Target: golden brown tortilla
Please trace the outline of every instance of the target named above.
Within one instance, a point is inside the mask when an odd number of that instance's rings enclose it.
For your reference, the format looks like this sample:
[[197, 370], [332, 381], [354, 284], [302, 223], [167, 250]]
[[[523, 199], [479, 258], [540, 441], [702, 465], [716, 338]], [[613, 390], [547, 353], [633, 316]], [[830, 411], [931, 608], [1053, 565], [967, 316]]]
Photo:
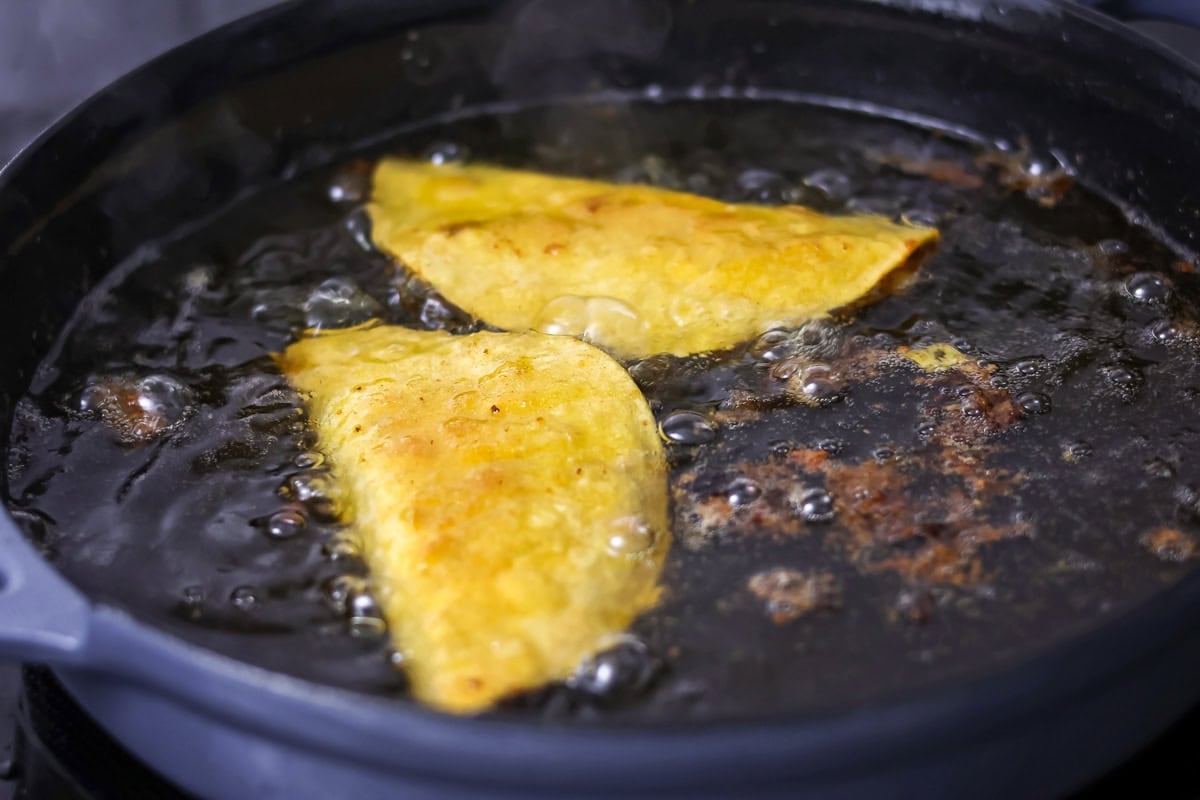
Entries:
[[829, 216], [798, 206], [769, 207], [725, 203], [704, 197], [645, 186], [621, 185], [482, 166], [433, 165], [386, 158], [376, 167], [370, 212], [375, 243], [441, 292], [451, 302], [496, 327], [513, 331], [538, 331], [579, 336], [625, 359], [663, 353], [681, 355], [730, 347], [773, 327], [794, 325], [859, 300], [922, 245], [937, 238], [936, 230], [895, 224], [880, 216]]
[[475, 712], [514, 692], [568, 676], [577, 665], [657, 601], [659, 576], [669, 539], [665, 456], [650, 409], [626, 371], [602, 351], [575, 339], [540, 334], [478, 333], [467, 337], [382, 326], [328, 334], [295, 342], [278, 360], [288, 379], [306, 396], [321, 444], [346, 492], [356, 534], [397, 648], [403, 653], [416, 698], [451, 712]]

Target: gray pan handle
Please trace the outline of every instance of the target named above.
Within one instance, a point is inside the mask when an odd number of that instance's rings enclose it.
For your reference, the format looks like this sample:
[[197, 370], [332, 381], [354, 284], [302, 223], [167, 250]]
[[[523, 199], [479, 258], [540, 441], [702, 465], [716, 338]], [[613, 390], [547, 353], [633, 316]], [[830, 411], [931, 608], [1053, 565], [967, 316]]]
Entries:
[[0, 662], [7, 661], [59, 664], [78, 662], [83, 651], [91, 610], [83, 596], [47, 563], [19, 531], [11, 519], [0, 509]]
[[1130, 20], [1137, 19], [1153, 19], [1174, 22], [1193, 27], [1200, 28], [1200, 0], [1076, 0], [1082, 4], [1090, 6], [1122, 19]]

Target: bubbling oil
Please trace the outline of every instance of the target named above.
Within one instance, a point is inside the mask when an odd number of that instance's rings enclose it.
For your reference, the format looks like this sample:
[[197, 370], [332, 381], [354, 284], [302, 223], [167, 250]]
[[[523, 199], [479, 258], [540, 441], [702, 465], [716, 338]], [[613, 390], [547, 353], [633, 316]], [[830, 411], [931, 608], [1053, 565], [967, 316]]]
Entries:
[[[655, 412], [671, 463], [674, 528], [663, 602], [564, 681], [511, 699], [492, 714], [573, 720], [724, 718], [807, 711], [902, 692], [1016, 659], [1132, 604], [1189, 570], [1200, 528], [1200, 464], [1190, 457], [1199, 441], [1198, 281], [1192, 266], [1096, 195], [1055, 173], [1052, 187], [1033, 171], [1013, 182], [1014, 160], [925, 130], [841, 111], [787, 104], [705, 101], [527, 110], [433, 126], [385, 148], [438, 163], [477, 161], [680, 189], [738, 202], [804, 204], [829, 213], [871, 212], [941, 228], [942, 241], [907, 287], [858, 310], [761, 336], [729, 351], [686, 358], [656, 356], [625, 364]], [[153, 262], [120, 267], [79, 311], [17, 411], [8, 456], [9, 506], [35, 544], [81, 589], [186, 639], [268, 668], [386, 698], [406, 698], [402, 655], [393, 649], [331, 465], [321, 453], [302, 403], [269, 358], [304, 330], [346, 327], [372, 320], [462, 334], [487, 327], [373, 248], [365, 213], [372, 152], [357, 160], [257, 193], [199, 232], [165, 243]], [[607, 298], [569, 296], [551, 302], [538, 325], [550, 332], [587, 337], [609, 327], [640, 325], [638, 311]], [[900, 353], [949, 344], [972, 366], [924, 374]], [[663, 534], [631, 519], [611, 536], [613, 554], [638, 553]]]

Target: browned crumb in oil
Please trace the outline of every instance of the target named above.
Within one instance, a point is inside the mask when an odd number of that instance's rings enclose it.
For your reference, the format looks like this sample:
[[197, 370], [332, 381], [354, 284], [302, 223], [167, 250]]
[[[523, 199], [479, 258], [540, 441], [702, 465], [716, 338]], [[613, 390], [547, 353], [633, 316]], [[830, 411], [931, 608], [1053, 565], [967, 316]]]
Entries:
[[878, 163], [892, 168], [907, 175], [926, 178], [960, 188], [968, 189], [981, 188], [984, 183], [983, 176], [968, 169], [966, 165], [957, 161], [946, 159], [928, 159], [914, 158], [892, 153], [874, 153], [870, 156]]
[[[904, 356], [902, 352], [845, 345], [840, 353], [821, 360], [795, 357], [776, 362], [769, 371], [770, 379], [759, 386], [732, 390], [714, 416], [720, 425], [734, 427], [757, 421], [762, 412], [790, 405], [827, 405], [837, 401], [846, 392], [853, 393], [855, 385], [867, 383], [886, 373], [909, 372], [915, 384], [930, 387], [923, 414], [929, 425], [930, 439], [941, 444], [967, 445], [982, 442], [1018, 422], [1023, 414], [1007, 389], [996, 386], [993, 379], [994, 367], [986, 366], [967, 356], [953, 367], [934, 372], [924, 372]], [[823, 392], [816, 396], [807, 396], [806, 390], [815, 385]], [[810, 371], [814, 369], [821, 370], [814, 383]]]
[[1065, 169], [1058, 167], [1046, 170], [1035, 170], [1030, 167], [1030, 148], [1026, 141], [1018, 150], [1008, 152], [988, 150], [976, 158], [976, 164], [981, 168], [990, 168], [994, 170], [997, 181], [1008, 190], [1025, 194], [1040, 205], [1048, 208], [1056, 206], [1074, 185], [1074, 179]]
[[[821, 535], [824, 545], [860, 573], [893, 573], [910, 585], [972, 586], [986, 580], [981, 554], [987, 544], [1029, 534], [1028, 524], [992, 514], [993, 501], [1014, 491], [1023, 477], [991, 466], [989, 439], [1019, 421], [1022, 413], [1007, 390], [993, 382], [993, 369], [959, 353], [954, 365], [928, 372], [899, 352], [847, 344], [820, 362], [824, 378], [854, 393], [854, 387], [886, 374], [905, 373], [924, 390], [922, 445], [886, 458], [848, 463], [817, 449], [794, 449], [765, 461], [746, 461], [732, 465], [732, 472], [754, 483], [762, 493], [756, 502], [739, 506], [719, 491], [701, 490], [697, 472], [684, 469], [673, 489], [680, 541], [692, 550], [739, 537]], [[723, 427], [753, 424], [768, 409], [794, 403], [794, 377], [816, 361], [797, 359], [772, 365], [774, 383], [732, 394], [714, 415]], [[806, 521], [801, 513], [805, 493], [822, 489], [832, 497], [835, 513], [828, 523]]]
[[698, 550], [714, 541], [739, 535], [743, 531], [767, 532], [771, 535], [794, 536], [805, 532], [804, 522], [788, 504], [788, 492], [791, 488], [783, 477], [770, 483], [762, 482], [764, 494], [760, 500], [748, 506], [736, 506], [723, 494], [699, 496], [694, 486], [696, 474], [688, 472], [672, 483], [673, 506], [677, 516], [677, 528], [681, 542], [687, 549]]
[[929, 589], [919, 588], [910, 588], [901, 591], [887, 611], [887, 617], [893, 622], [902, 622], [914, 625], [924, 625], [932, 620], [936, 609], [936, 602]]
[[902, 154], [877, 152], [868, 154], [875, 162], [911, 176], [921, 177], [963, 189], [976, 189], [984, 186], [989, 175], [1001, 186], [1010, 191], [1022, 192], [1043, 207], [1052, 207], [1058, 204], [1074, 184], [1074, 178], [1064, 168], [1038, 169], [1032, 166], [1029, 142], [1023, 141], [1020, 147], [1008, 152], [991, 150], [981, 153], [970, 165], [957, 161], [945, 159], [911, 157]]
[[982, 458], [965, 457], [951, 449], [944, 449], [918, 469], [932, 470], [957, 477], [959, 486], [938, 492], [917, 492], [903, 458], [885, 463], [840, 464], [832, 461], [825, 470], [826, 484], [838, 510], [838, 524], [844, 533], [838, 540], [850, 559], [866, 572], [893, 572], [910, 583], [964, 586], [980, 584], [984, 577], [980, 551], [986, 544], [1029, 534], [1027, 526], [1021, 523], [995, 524], [987, 522], [985, 512], [990, 499], [1006, 493], [1017, 481], [1013, 476], [981, 466]]
[[1192, 537], [1174, 528], [1164, 527], [1145, 533], [1139, 538], [1139, 542], [1151, 553], [1164, 561], [1181, 562], [1192, 558], [1196, 553], [1196, 543]]
[[88, 387], [88, 406], [97, 411], [102, 422], [113, 430], [124, 444], [149, 442], [172, 426], [173, 422], [167, 415], [146, 407], [136, 387], [132, 383], [115, 378], [95, 382]]
[[748, 590], [762, 601], [766, 610], [776, 624], [785, 624], [815, 611], [836, 609], [840, 600], [840, 589], [836, 580], [831, 574], [823, 572], [807, 572], [779, 567], [755, 574], [747, 582]]
[[[985, 581], [981, 552], [988, 544], [1029, 534], [1028, 524], [1013, 521], [999, 523], [988, 520], [989, 502], [1014, 490], [1021, 477], [988, 467], [983, 452], [961, 453], [951, 447], [938, 447], [929, 452], [899, 456], [885, 462], [844, 463], [831, 458], [824, 450], [794, 449], [781, 461], [738, 464], [735, 469], [762, 489], [762, 499], [748, 507], [733, 506], [725, 496], [697, 497], [694, 490], [695, 475], [686, 472], [676, 487], [674, 499], [682, 544], [692, 550], [743, 536], [787, 537], [820, 533], [825, 543], [861, 573], [893, 573], [909, 584], [971, 586]], [[822, 486], [832, 496], [837, 515], [826, 526], [804, 522], [798, 509], [805, 490]], [[919, 476], [938, 475], [942, 489], [920, 488]]]

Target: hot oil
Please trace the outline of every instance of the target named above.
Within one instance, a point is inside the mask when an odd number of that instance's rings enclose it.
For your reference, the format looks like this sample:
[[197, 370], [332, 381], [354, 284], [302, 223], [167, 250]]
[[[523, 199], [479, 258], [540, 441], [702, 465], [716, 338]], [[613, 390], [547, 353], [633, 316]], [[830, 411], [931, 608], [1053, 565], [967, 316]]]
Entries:
[[[1191, 458], [1200, 430], [1191, 418], [1200, 387], [1193, 269], [1105, 201], [1044, 166], [889, 121], [803, 106], [707, 102], [553, 108], [463, 120], [408, 136], [389, 149], [439, 161], [466, 159], [671, 187], [737, 201], [800, 203], [833, 213], [871, 212], [940, 227], [943, 240], [903, 290], [820, 324], [766, 334], [729, 352], [627, 363], [658, 417], [671, 458], [675, 522], [663, 604], [569, 681], [509, 701], [496, 714], [591, 719], [749, 716], [856, 703], [996, 666], [1103, 620], [1187, 572], [1200, 520], [1200, 470]], [[159, 246], [84, 304], [18, 411], [8, 460], [12, 507], [38, 546], [83, 590], [188, 639], [262, 666], [362, 692], [401, 697], [406, 688], [352, 541], [341, 531], [336, 482], [318, 451], [302, 405], [269, 359], [305, 327], [343, 327], [371, 319], [462, 334], [482, 327], [372, 249], [362, 203], [368, 167], [356, 162], [259, 193], [196, 234]], [[959, 370], [925, 374], [900, 352], [945, 343], [969, 359]]]

